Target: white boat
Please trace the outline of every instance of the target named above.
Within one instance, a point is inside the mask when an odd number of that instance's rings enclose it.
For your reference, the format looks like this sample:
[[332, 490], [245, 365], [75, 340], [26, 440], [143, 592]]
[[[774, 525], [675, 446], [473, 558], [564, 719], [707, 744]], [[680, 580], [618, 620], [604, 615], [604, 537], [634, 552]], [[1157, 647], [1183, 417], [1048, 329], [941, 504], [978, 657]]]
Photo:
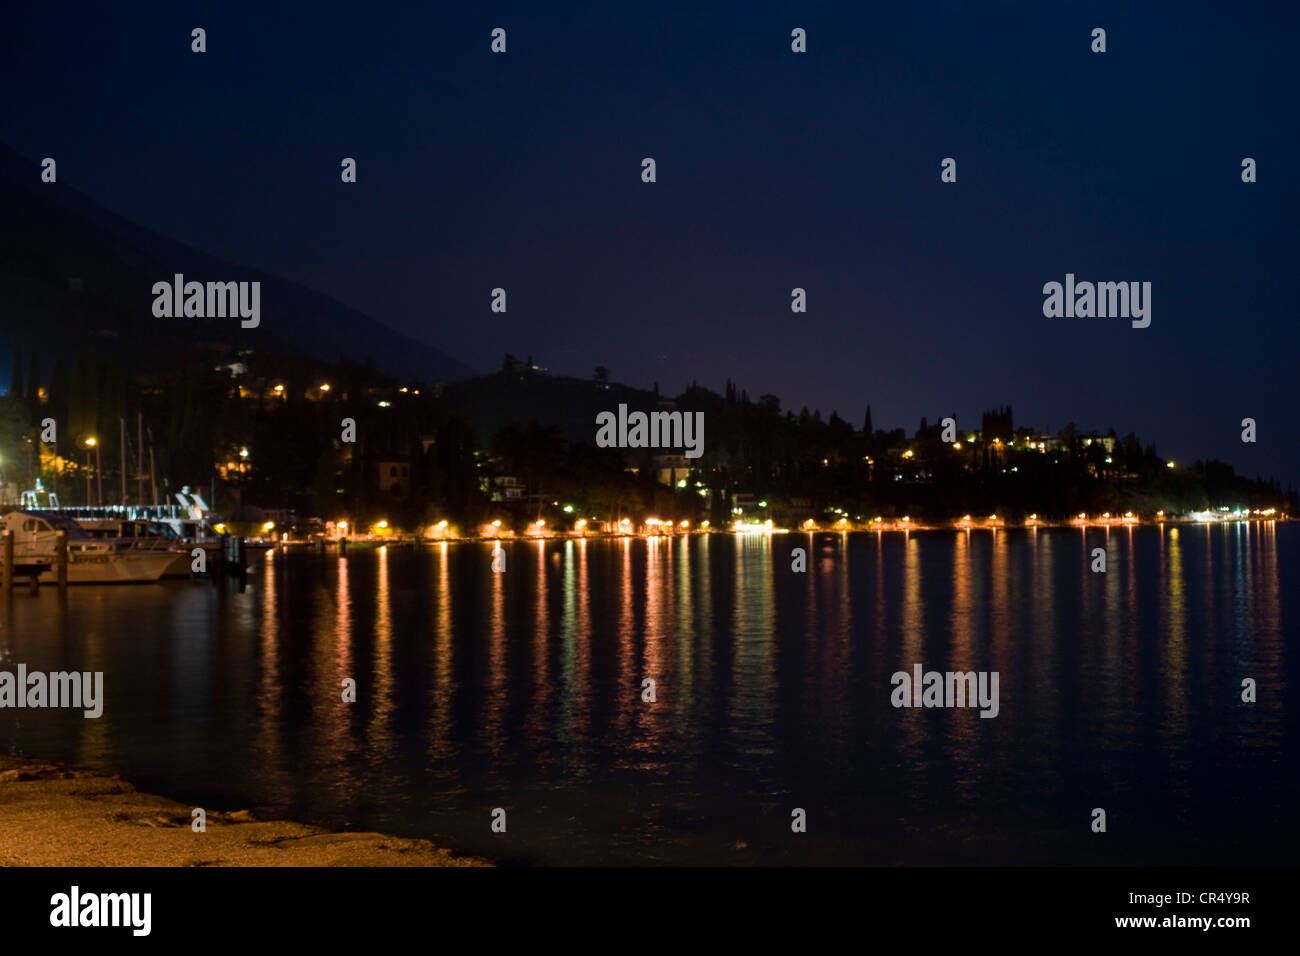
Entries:
[[156, 582], [177, 559], [177, 552], [170, 550], [120, 549], [113, 540], [96, 539], [66, 515], [45, 511], [12, 511], [0, 517], [0, 535], [9, 530], [14, 533], [15, 564], [26, 561], [49, 561], [52, 566], [39, 577], [42, 582], [55, 582], [57, 573], [54, 567], [58, 531], [66, 532], [68, 553], [68, 580], [71, 584]]
[[167, 522], [117, 516], [107, 517], [77, 518], [76, 523], [94, 539], [110, 541], [118, 552], [140, 552], [169, 553], [173, 555], [173, 559], [164, 572], [163, 577], [189, 577], [192, 573], [192, 545], [188, 545]]

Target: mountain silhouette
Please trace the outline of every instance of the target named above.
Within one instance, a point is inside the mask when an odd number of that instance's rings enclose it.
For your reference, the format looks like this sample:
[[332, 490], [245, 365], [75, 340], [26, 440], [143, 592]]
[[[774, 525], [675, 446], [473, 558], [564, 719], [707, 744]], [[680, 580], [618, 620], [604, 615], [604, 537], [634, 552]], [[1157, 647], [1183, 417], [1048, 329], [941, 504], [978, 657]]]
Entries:
[[[454, 381], [474, 374], [473, 370], [426, 343], [393, 330], [373, 318], [309, 288], [256, 269], [227, 262], [119, 217], [64, 183], [41, 183], [39, 166], [0, 143], [0, 338], [5, 349], [39, 350], [43, 360], [58, 353], [72, 354], [89, 345], [123, 354], [134, 365], [173, 361], [194, 341], [225, 342], [234, 347], [327, 360], [372, 361], [381, 372], [424, 381]], [[171, 280], [176, 272], [196, 281], [261, 281], [261, 322], [257, 328], [242, 329], [238, 319], [157, 318], [152, 314], [154, 282]], [[8, 369], [8, 354], [0, 368]]]

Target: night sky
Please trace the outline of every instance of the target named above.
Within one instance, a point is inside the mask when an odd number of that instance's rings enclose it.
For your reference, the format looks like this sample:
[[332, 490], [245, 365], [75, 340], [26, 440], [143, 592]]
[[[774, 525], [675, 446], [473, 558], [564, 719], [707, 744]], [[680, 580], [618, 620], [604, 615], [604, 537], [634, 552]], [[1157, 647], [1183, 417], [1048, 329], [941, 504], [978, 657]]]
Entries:
[[[869, 402], [878, 428], [957, 414], [959, 426], [977, 428], [981, 409], [1010, 402], [1018, 425], [1134, 430], [1168, 457], [1219, 456], [1243, 470], [1300, 482], [1300, 427], [1296, 423], [1296, 251], [1296, 5], [1077, 3], [951, 4], [729, 4], [718, 10], [669, 10], [658, 4], [594, 4], [547, 17], [445, 4], [108, 4], [51, 10], [29, 3], [0, 15], [0, 137], [31, 160], [56, 156], [60, 180], [131, 220], [221, 257], [283, 275], [324, 292], [485, 372], [497, 369], [506, 350], [562, 373], [586, 377], [605, 364], [615, 380], [675, 393], [692, 380], [721, 391], [727, 376], [749, 391], [860, 422]], [[1141, 331], [1122, 319], [1044, 319], [1042, 285], [1071, 273], [1089, 281], [1151, 281], [1152, 325]], [[1259, 445], [1240, 443], [1240, 420], [1258, 419]], [[507, 288], [509, 313], [489, 313], [490, 290]], [[342, 157], [358, 159], [358, 184], [339, 182]], [[790, 313], [792, 287], [808, 290], [808, 314]], [[192, 27], [208, 30], [208, 53], [190, 53]], [[940, 183], [942, 158], [958, 160], [958, 183]], [[1106, 28], [1108, 53], [1090, 53], [1092, 27]], [[508, 30], [508, 53], [490, 53], [490, 31]], [[792, 28], [807, 29], [808, 54], [790, 52]], [[1241, 159], [1257, 159], [1259, 182], [1242, 184]], [[658, 183], [640, 182], [644, 156], [658, 161]]]

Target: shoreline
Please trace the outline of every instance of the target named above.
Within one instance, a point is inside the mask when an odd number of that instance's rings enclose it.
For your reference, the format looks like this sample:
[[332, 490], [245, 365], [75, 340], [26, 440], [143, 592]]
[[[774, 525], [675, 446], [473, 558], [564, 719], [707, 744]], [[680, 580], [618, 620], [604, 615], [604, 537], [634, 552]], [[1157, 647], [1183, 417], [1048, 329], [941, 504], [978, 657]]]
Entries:
[[436, 536], [401, 534], [354, 536], [345, 539], [333, 538], [269, 540], [251, 537], [249, 541], [268, 545], [272, 549], [301, 549], [322, 545], [335, 551], [343, 540], [349, 549], [388, 546], [418, 547], [445, 544], [639, 539], [652, 538], [686, 538], [704, 536], [743, 536], [785, 534], [805, 535], [814, 534], [946, 532], [1123, 529], [1158, 527], [1211, 527], [1241, 524], [1271, 524], [1286, 523], [1295, 519], [1287, 515], [1204, 520], [1182, 517], [1151, 519], [1097, 517], [1092, 519], [1007, 521], [1002, 519], [970, 519], [940, 523], [892, 519], [880, 522], [849, 522], [811, 527], [794, 526], [790, 527], [699, 528], [669, 531], [564, 532], [524, 533], [509, 531], [493, 534], [462, 535], [448, 534]]
[[425, 840], [395, 837], [373, 832], [336, 831], [290, 821], [256, 819], [247, 811], [223, 812], [206, 808], [206, 832], [191, 830], [193, 806], [141, 791], [115, 773], [36, 759], [0, 755], [0, 866], [55, 867], [311, 867], [334, 866], [391, 867], [470, 867], [495, 865], [486, 860], [454, 852]]

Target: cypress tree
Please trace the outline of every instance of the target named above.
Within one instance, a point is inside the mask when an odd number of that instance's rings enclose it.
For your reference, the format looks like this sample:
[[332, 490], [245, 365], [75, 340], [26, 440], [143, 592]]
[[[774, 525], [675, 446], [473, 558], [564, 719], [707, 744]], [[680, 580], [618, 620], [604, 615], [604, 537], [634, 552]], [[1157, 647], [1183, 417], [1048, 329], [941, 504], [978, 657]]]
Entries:
[[25, 394], [22, 366], [22, 353], [20, 347], [15, 346], [14, 351], [10, 385], [8, 394], [19, 399], [23, 398]]

